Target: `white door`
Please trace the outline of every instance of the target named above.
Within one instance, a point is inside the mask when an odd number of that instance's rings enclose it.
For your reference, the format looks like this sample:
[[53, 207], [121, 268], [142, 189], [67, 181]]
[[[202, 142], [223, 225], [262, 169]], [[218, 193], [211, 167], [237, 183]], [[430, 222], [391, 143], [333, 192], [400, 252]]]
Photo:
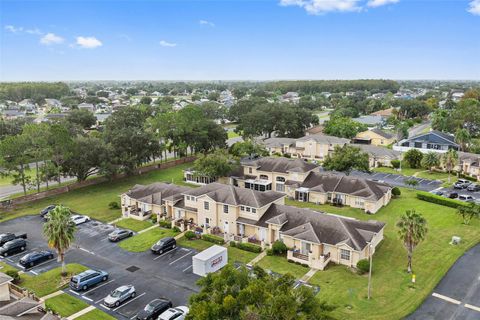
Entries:
[[239, 232], [241, 237], [245, 236], [244, 235], [244, 226], [243, 224], [239, 224]]
[[305, 255], [308, 255], [311, 249], [311, 244], [306, 242], [302, 242], [302, 244], [301, 253]]
[[260, 231], [260, 239], [261, 241], [265, 241], [266, 235], [266, 230], [265, 228], [261, 228]]
[[225, 221], [224, 224], [224, 232], [228, 234], [229, 232], [229, 225], [228, 221]]

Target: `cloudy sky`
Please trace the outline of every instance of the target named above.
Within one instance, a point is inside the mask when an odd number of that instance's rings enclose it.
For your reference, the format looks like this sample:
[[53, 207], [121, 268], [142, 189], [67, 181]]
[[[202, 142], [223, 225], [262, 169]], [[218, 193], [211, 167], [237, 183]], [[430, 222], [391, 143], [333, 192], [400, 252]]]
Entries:
[[47, 1], [0, 0], [0, 81], [35, 80], [99, 80], [115, 79], [174, 80], [230, 80], [391, 78], [396, 79], [469, 79], [480, 80], [480, 0], [183, 0], [145, 0]]

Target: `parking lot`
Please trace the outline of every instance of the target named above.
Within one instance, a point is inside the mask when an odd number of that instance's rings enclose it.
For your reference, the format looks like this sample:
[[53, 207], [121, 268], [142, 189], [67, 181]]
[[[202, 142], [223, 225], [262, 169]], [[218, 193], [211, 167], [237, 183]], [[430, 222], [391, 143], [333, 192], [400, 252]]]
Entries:
[[[120, 319], [130, 319], [150, 301], [156, 298], [166, 298], [172, 301], [174, 306], [187, 304], [189, 295], [199, 290], [195, 283], [199, 276], [192, 274], [192, 256], [197, 253], [194, 249], [178, 247], [174, 250], [158, 255], [148, 252], [134, 253], [123, 250], [115, 243], [108, 241], [107, 236], [115, 227], [95, 221], [91, 221], [78, 226], [75, 243], [67, 253], [65, 259], [67, 263], [78, 263], [93, 269], [99, 269], [110, 273], [107, 281], [85, 291], [79, 292], [67, 288], [63, 291], [80, 299]], [[43, 220], [38, 216], [27, 216], [0, 224], [0, 233], [8, 232], [19, 233], [28, 232], [28, 238], [27, 249], [22, 253], [1, 260], [18, 267], [18, 260], [25, 254], [34, 250], [44, 250], [49, 248], [42, 236]], [[118, 307], [110, 309], [102, 304], [104, 298], [113, 290], [122, 285], [131, 284], [136, 287], [136, 297], [127, 301]], [[25, 271], [35, 275], [59, 266], [61, 265], [54, 259]]]
[[415, 188], [419, 190], [426, 191], [431, 191], [436, 189], [440, 187], [443, 182], [438, 180], [432, 180], [409, 176], [399, 175], [401, 174], [377, 173], [379, 172], [368, 173], [357, 171], [352, 171], [351, 174], [353, 176], [359, 176], [368, 179], [373, 180], [382, 181], [393, 186], [402, 187], [409, 187], [405, 184], [405, 180], [414, 180], [418, 181], [418, 185]]

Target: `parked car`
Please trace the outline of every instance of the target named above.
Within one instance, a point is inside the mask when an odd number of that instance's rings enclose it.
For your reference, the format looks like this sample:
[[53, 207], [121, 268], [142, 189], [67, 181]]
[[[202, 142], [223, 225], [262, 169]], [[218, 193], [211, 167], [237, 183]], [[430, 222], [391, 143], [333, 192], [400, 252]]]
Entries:
[[480, 191], [480, 186], [479, 184], [475, 184], [473, 183], [471, 184], [467, 187], [468, 192], [469, 191], [474, 192]]
[[5, 234], [0, 234], [0, 246], [2, 246], [6, 243], [13, 240], [18, 239], [27, 239], [27, 234], [25, 233], [17, 235], [16, 235], [13, 233], [3, 233]]
[[10, 255], [24, 251], [27, 245], [26, 241], [25, 240], [20, 238], [21, 239], [15, 239], [11, 241], [7, 242], [1, 247], [0, 248], [0, 255], [6, 257]]
[[19, 260], [19, 264], [24, 267], [26, 268], [30, 268], [43, 262], [50, 260], [54, 258], [54, 255], [52, 251], [48, 250], [43, 250], [45, 251], [34, 251], [29, 253], [25, 255]]
[[46, 215], [51, 211], [56, 208], [56, 205], [50, 205], [40, 211], [40, 215], [41, 217], [45, 217], [45, 215]]
[[463, 179], [458, 179], [455, 183], [453, 187], [456, 189], [464, 189], [468, 187], [471, 183], [470, 181]]
[[139, 312], [138, 313], [136, 319], [139, 320], [152, 320], [157, 319], [157, 317], [168, 309], [172, 307], [172, 302], [166, 299], [155, 299], [151, 301]]
[[185, 306], [179, 306], [177, 307], [168, 309], [158, 317], [158, 320], [174, 320], [172, 319], [179, 320], [184, 320], [189, 311], [189, 308]]
[[458, 198], [458, 193], [456, 192], [449, 192], [445, 194], [445, 197], [452, 199], [454, 199]]
[[469, 195], [459, 195], [458, 200], [468, 202], [474, 202], [475, 200], [475, 198], [473, 196]]
[[77, 291], [86, 290], [90, 287], [94, 286], [101, 282], [107, 281], [108, 277], [109, 276], [107, 272], [100, 270], [92, 270], [90, 269], [72, 277], [70, 281], [70, 288], [71, 288]]
[[114, 307], [118, 307], [121, 304], [127, 300], [136, 296], [136, 291], [134, 286], [132, 285], [126, 285], [119, 287], [110, 293], [104, 300], [104, 305], [110, 308]]
[[109, 234], [108, 235], [108, 239], [113, 242], [116, 242], [129, 237], [133, 236], [133, 232], [129, 230], [117, 229], [115, 230]]
[[174, 238], [170, 237], [166, 237], [161, 239], [151, 247], [151, 252], [161, 254], [165, 252], [176, 248], [176, 241]]
[[445, 193], [439, 190], [433, 190], [431, 191], [430, 192], [430, 193], [440, 196], [441, 196]]
[[73, 215], [72, 214], [71, 219], [75, 224], [75, 225], [79, 225], [80, 224], [85, 223], [91, 220], [88, 216], [84, 215]]

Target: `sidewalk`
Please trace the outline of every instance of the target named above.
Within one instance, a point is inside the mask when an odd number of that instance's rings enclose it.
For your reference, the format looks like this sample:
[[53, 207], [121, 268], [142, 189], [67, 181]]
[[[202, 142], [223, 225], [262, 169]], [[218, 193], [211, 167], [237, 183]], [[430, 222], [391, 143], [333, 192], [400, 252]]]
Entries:
[[87, 308], [83, 309], [76, 313], [66, 318], [68, 320], [72, 320], [81, 316], [95, 309], [97, 309], [93, 306], [88, 306]]

